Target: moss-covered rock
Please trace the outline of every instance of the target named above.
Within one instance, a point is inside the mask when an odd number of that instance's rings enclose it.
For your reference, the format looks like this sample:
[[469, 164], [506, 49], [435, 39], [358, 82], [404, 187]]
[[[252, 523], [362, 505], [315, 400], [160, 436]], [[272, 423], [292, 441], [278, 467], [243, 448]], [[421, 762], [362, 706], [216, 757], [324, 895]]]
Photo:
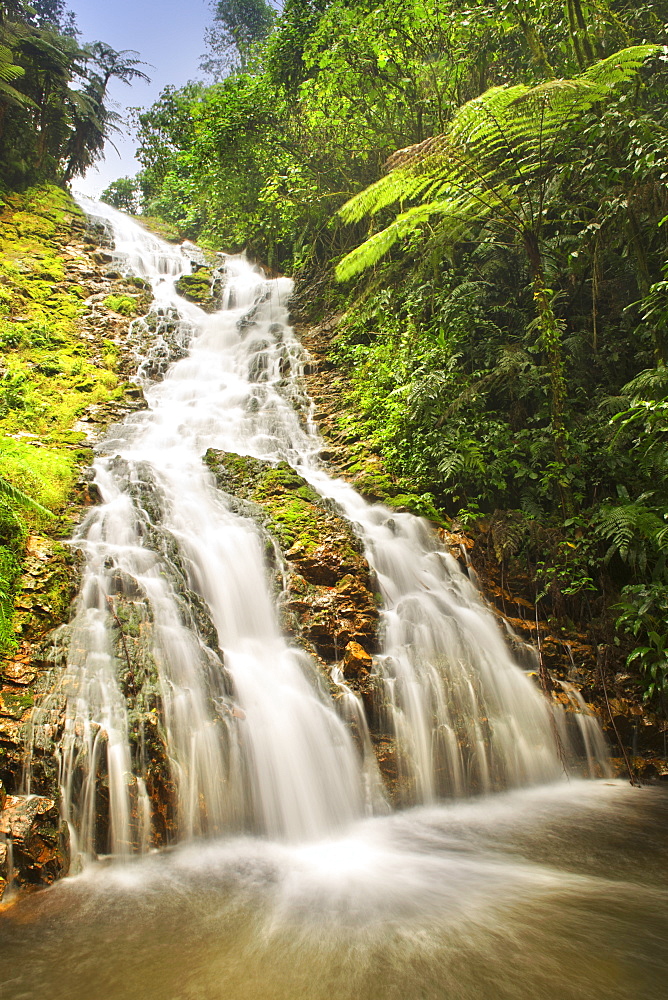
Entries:
[[104, 305], [110, 310], [124, 316], [135, 316], [138, 312], [138, 302], [135, 297], [128, 295], [120, 295], [110, 294], [104, 300]]
[[210, 267], [198, 267], [192, 274], [182, 275], [176, 283], [176, 289], [179, 294], [188, 301], [194, 302], [207, 312], [215, 312], [219, 307], [218, 297], [215, 293], [215, 273]]
[[[284, 628], [310, 651], [328, 662], [340, 659], [347, 644], [353, 640], [372, 652], [377, 646], [378, 611], [373, 596], [369, 567], [358, 540], [349, 523], [300, 476], [286, 463], [274, 465], [250, 457], [210, 450], [205, 458], [222, 490], [248, 505], [243, 511], [254, 517], [277, 543], [288, 571], [287, 585], [281, 597], [282, 620]], [[273, 548], [268, 546], [268, 558], [273, 559]]]
[[[77, 564], [59, 539], [69, 535], [87, 507], [100, 499], [87, 471], [93, 452], [85, 445], [128, 411], [146, 406], [141, 390], [126, 380], [136, 369], [137, 344], [129, 334], [136, 317], [149, 310], [151, 287], [142, 279], [124, 276], [114, 268], [107, 228], [88, 222], [67, 193], [59, 188], [44, 187], [5, 197], [0, 205], [0, 477], [24, 491], [53, 513], [53, 518], [0, 501], [0, 779], [17, 816], [26, 815], [19, 791], [27, 744], [33, 742], [32, 791], [53, 804], [42, 819], [38, 814], [13, 854], [17, 884], [28, 886], [51, 881], [67, 870], [67, 846], [58, 820], [58, 770], [53, 755], [53, 733], [29, 739], [33, 705], [50, 684], [49, 671], [67, 655], [67, 622], [77, 577]], [[123, 665], [126, 647], [138, 674], [143, 699], [131, 726], [155, 752], [155, 770], [150, 783], [160, 802], [162, 842], [169, 833], [170, 800], [168, 766], [160, 742], [150, 662], [139, 665], [146, 647], [135, 650], [136, 633], [149, 642], [143, 596], [135, 602], [124, 592], [114, 596], [117, 656]], [[56, 720], [63, 706], [54, 696], [52, 709]], [[8, 881], [0, 858], [0, 888]], [[14, 820], [3, 815], [4, 826]]]

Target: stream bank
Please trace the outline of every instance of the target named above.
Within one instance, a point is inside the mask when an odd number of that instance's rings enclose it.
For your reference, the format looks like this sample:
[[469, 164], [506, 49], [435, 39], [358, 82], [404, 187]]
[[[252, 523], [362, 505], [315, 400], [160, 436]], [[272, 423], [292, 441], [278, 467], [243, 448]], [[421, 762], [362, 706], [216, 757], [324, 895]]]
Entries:
[[606, 732], [615, 769], [622, 776], [641, 781], [668, 780], [668, 720], [654, 707], [644, 702], [639, 682], [625, 666], [614, 630], [614, 615], [579, 625], [565, 615], [548, 614], [548, 600], [535, 604], [535, 583], [522, 560], [505, 553], [498, 541], [508, 516], [503, 510], [478, 519], [466, 528], [432, 505], [431, 499], [410, 491], [402, 481], [389, 471], [357, 404], [349, 369], [342, 364], [336, 350], [338, 336], [348, 320], [342, 307], [327, 306], [328, 284], [312, 277], [296, 286], [292, 316], [298, 336], [310, 355], [303, 379], [314, 406], [314, 418], [326, 443], [321, 457], [370, 502], [377, 502], [426, 517], [492, 607], [522, 663], [527, 661], [526, 646], [540, 653], [535, 666], [548, 695], [568, 706], [572, 690], [579, 692]]

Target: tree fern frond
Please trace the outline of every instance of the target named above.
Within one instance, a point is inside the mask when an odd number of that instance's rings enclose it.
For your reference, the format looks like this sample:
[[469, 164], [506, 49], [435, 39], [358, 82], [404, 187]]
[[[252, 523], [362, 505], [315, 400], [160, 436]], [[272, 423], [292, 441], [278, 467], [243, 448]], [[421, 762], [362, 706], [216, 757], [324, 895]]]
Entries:
[[628, 396], [622, 395], [612, 396], [608, 395], [601, 398], [596, 408], [599, 413], [604, 416], [615, 415], [628, 408]]
[[429, 153], [435, 151], [442, 136], [438, 135], [429, 138], [419, 143], [395, 151], [387, 160], [385, 164], [386, 170], [395, 170], [424, 160]]
[[32, 498], [21, 490], [14, 486], [1, 476], [0, 479], [0, 498], [4, 498], [21, 507], [32, 510], [42, 515], [50, 518], [54, 517], [53, 513]]
[[473, 439], [465, 439], [457, 442], [457, 448], [439, 461], [438, 468], [444, 482], [453, 481], [463, 474], [467, 473], [475, 475], [485, 472], [485, 465], [479, 442]]
[[668, 395], [668, 367], [662, 366], [657, 368], [644, 370], [637, 375], [621, 389], [621, 393], [627, 396], [640, 396], [658, 401]]
[[594, 63], [580, 74], [577, 79], [594, 83], [597, 86], [608, 90], [620, 83], [631, 79], [637, 72], [645, 61], [652, 56], [657, 55], [663, 50], [662, 46], [654, 44], [645, 44], [627, 47], [605, 58]]
[[465, 215], [472, 221], [476, 208], [479, 220], [485, 220], [494, 207], [507, 225], [524, 236], [527, 230], [540, 231], [548, 180], [546, 165], [561, 140], [565, 150], [578, 115], [608, 96], [616, 85], [632, 78], [646, 58], [662, 50], [658, 45], [628, 47], [599, 62], [571, 80], [551, 80], [532, 88], [521, 84], [494, 86], [456, 110], [449, 127], [441, 134], [396, 152], [387, 162], [389, 173], [345, 204], [339, 213], [346, 222], [356, 222], [394, 203], [421, 199], [423, 204], [400, 214], [393, 223], [346, 257], [337, 267], [337, 279], [344, 280], [375, 263], [398, 239], [414, 231], [431, 216], [439, 212], [452, 221], [465, 205]]
[[441, 226], [449, 222], [453, 228], [458, 227], [461, 233], [468, 225], [470, 213], [465, 212], [465, 206], [454, 202], [433, 202], [416, 206], [401, 214], [387, 227], [372, 236], [350, 253], [337, 265], [335, 273], [338, 281], [345, 281], [378, 262], [396, 242], [414, 232], [436, 214], [441, 215]]
[[339, 214], [344, 222], [358, 222], [366, 215], [374, 215], [382, 209], [406, 197], [406, 179], [402, 171], [394, 170], [349, 199], [339, 210]]
[[0, 79], [9, 82], [20, 77], [24, 76], [25, 72], [24, 68], [18, 65], [13, 62], [13, 55], [10, 49], [5, 46], [0, 45]]

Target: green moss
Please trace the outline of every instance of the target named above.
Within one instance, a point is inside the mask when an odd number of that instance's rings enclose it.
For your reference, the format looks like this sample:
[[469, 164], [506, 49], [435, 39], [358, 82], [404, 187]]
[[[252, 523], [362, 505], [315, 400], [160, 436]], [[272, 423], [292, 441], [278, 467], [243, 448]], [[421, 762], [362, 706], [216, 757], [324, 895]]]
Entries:
[[[82, 214], [65, 190], [46, 186], [5, 196], [0, 205], [0, 414], [0, 476], [58, 515], [65, 512], [79, 464], [88, 460], [84, 452], [73, 448], [83, 435], [72, 430], [73, 425], [90, 404], [107, 402], [118, 390], [118, 350], [107, 341], [101, 364], [90, 357], [90, 346], [81, 339], [78, 325], [85, 308], [86, 289], [66, 279], [61, 250], [70, 240], [72, 221]], [[58, 530], [58, 522], [46, 524], [33, 512], [0, 500], [0, 654], [16, 647], [13, 619], [13, 596], [22, 569], [25, 541], [29, 532]], [[57, 573], [43, 597], [55, 615], [65, 613], [70, 597], [67, 585], [68, 572]]]
[[[39, 447], [22, 440], [16, 440], [5, 436], [0, 438], [0, 476], [27, 493], [43, 506], [55, 512], [61, 511], [65, 506], [71, 491], [76, 471], [76, 464], [74, 456], [70, 450]], [[39, 516], [24, 514], [26, 518]]]
[[21, 571], [21, 563], [18, 550], [22, 547], [23, 535], [22, 526], [14, 513], [8, 505], [0, 502], [0, 653], [8, 653], [16, 649], [17, 643], [13, 627], [13, 602], [15, 586]]
[[21, 718], [25, 711], [33, 706], [35, 701], [34, 694], [30, 692], [11, 692], [5, 691], [2, 695], [2, 700], [4, 708], [5, 714], [10, 715], [17, 718]]
[[297, 544], [303, 548], [305, 556], [309, 554], [323, 542], [328, 514], [319, 495], [285, 462], [273, 467], [251, 457], [211, 451], [206, 455], [206, 460], [215, 473], [221, 486], [226, 487], [238, 497], [258, 505], [264, 512], [266, 525], [277, 538], [282, 548], [288, 549]]
[[151, 287], [150, 282], [137, 276], [129, 275], [125, 277], [125, 283], [143, 291], [150, 291]]
[[136, 221], [145, 228], [166, 241], [176, 243], [183, 239], [184, 235], [176, 225], [159, 218], [151, 216], [137, 216]]
[[120, 295], [110, 294], [104, 300], [104, 306], [113, 311], [124, 316], [133, 316], [137, 314], [137, 301], [128, 295]]
[[365, 464], [362, 460], [349, 468], [354, 475], [354, 483], [359, 492], [369, 500], [381, 503], [391, 508], [416, 514], [446, 527], [449, 523], [442, 513], [438, 511], [429, 495], [416, 494], [407, 489], [404, 483], [394, 479], [386, 473], [369, 467], [369, 458]]
[[113, 371], [117, 367], [119, 355], [120, 355], [119, 347], [111, 341], [104, 339], [103, 344], [104, 350], [103, 361], [106, 367]]
[[176, 284], [176, 289], [179, 294], [187, 300], [203, 305], [209, 305], [213, 302], [212, 293], [213, 271], [209, 268], [201, 268], [194, 273], [180, 276]]
[[12, 219], [12, 223], [20, 237], [35, 236], [42, 238], [49, 238], [54, 236], [56, 232], [56, 224], [53, 220], [39, 216], [34, 212], [15, 212]]

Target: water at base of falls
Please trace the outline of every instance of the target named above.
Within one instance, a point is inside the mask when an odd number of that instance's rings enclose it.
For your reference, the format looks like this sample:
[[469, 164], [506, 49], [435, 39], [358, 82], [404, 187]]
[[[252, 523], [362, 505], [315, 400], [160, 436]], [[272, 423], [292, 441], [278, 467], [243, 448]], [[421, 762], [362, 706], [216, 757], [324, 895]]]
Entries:
[[[84, 557], [83, 581], [74, 619], [64, 634], [57, 686], [35, 717], [35, 744], [55, 731], [64, 809], [78, 852], [86, 859], [105, 852], [122, 859], [155, 843], [157, 785], [170, 793], [170, 840], [245, 831], [294, 842], [321, 839], [388, 808], [369, 748], [360, 748], [332, 700], [314, 662], [282, 637], [276, 618], [259, 531], [216, 486], [201, 457], [209, 448], [288, 463], [347, 515], [362, 540], [384, 602], [382, 648], [375, 661], [382, 694], [375, 713], [394, 740], [408, 805], [560, 779], [571, 744], [564, 714], [552, 707], [511, 657], [494, 620], [471, 583], [419, 519], [365, 503], [347, 483], [330, 478], [318, 464], [319, 438], [300, 411], [306, 409], [297, 382], [303, 357], [288, 324], [289, 280], [268, 280], [241, 257], [225, 257], [223, 308], [212, 317], [176, 296], [174, 279], [191, 268], [188, 254], [157, 239], [106, 206], [86, 204], [85, 209], [110, 221], [119, 259], [154, 285], [155, 364], [145, 358], [138, 367], [148, 406], [111, 430], [97, 448], [95, 475], [104, 503], [89, 515], [74, 540]], [[591, 766], [605, 773], [605, 750], [595, 721], [583, 716], [578, 721]], [[145, 643], [147, 654], [142, 677], [130, 665], [127, 648], [111, 641], [115, 629]], [[151, 756], [157, 739], [167, 748], [161, 771]], [[178, 347], [173, 365], [166, 367], [170, 336]]]
[[246, 837], [186, 845], [120, 866], [100, 864], [0, 912], [0, 947], [3, 961], [0, 995], [8, 1000], [374, 1000], [665, 1000], [668, 977], [668, 796], [665, 789], [634, 789], [621, 783], [572, 781], [362, 820], [339, 834], [301, 845]]

